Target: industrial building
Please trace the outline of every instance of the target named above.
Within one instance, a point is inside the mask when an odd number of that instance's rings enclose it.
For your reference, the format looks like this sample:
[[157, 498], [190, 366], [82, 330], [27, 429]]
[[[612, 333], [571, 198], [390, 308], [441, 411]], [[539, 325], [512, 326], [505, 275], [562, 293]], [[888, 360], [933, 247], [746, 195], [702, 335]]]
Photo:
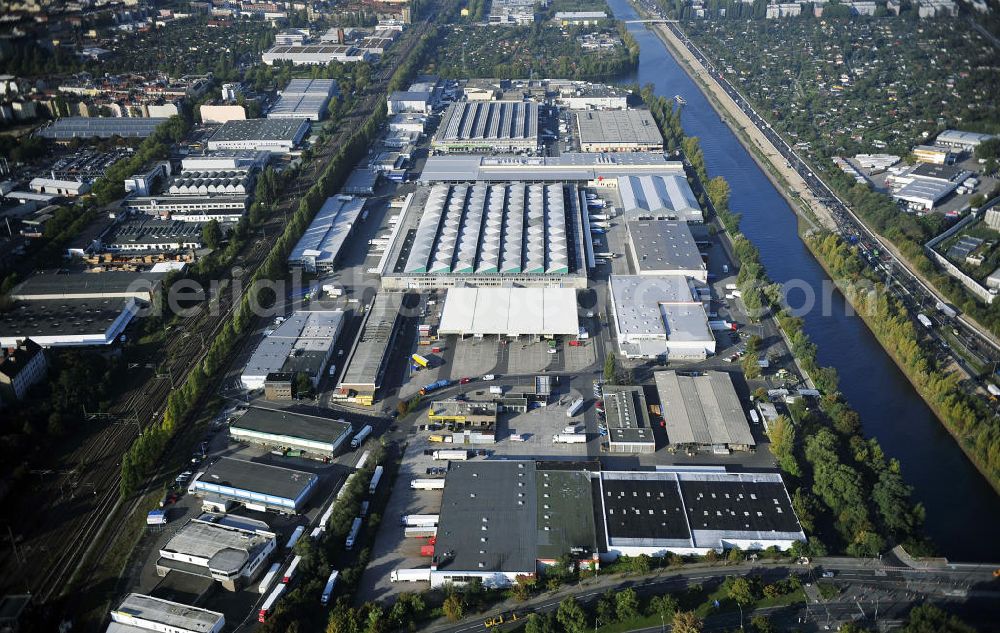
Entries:
[[267, 119], [296, 119], [310, 121], [320, 121], [326, 116], [331, 99], [336, 99], [339, 94], [337, 80], [329, 79], [292, 79], [280, 93], [280, 97], [267, 113]]
[[995, 135], [955, 130], [945, 130], [938, 134], [935, 140], [935, 144], [939, 146], [950, 147], [956, 148], [962, 151], [972, 152], [983, 142], [996, 138]]
[[937, 206], [973, 174], [954, 166], [926, 163], [920, 163], [906, 174], [897, 176], [893, 179], [894, 191], [892, 195], [896, 200], [908, 203], [914, 208], [926, 210], [930, 210]]
[[573, 112], [574, 122], [581, 151], [586, 152], [630, 152], [634, 151], [663, 152], [663, 140], [662, 135], [650, 112], [646, 110], [587, 110]]
[[318, 385], [336, 346], [344, 321], [343, 310], [318, 311], [296, 311], [260, 342], [248, 362], [241, 375], [241, 384], [249, 391], [263, 388], [267, 375], [277, 372], [293, 374], [301, 373], [307, 375], [314, 387]]
[[484, 152], [488, 153], [503, 152], [537, 152], [540, 147], [538, 126], [539, 112], [537, 103], [520, 101], [467, 102], [452, 103], [446, 111], [432, 143], [432, 149], [448, 152]]
[[403, 113], [411, 113], [428, 114], [432, 112], [433, 108], [433, 91], [393, 91], [387, 97], [387, 114], [391, 116]]
[[246, 120], [246, 109], [241, 105], [218, 105], [204, 104], [199, 107], [201, 119], [203, 123], [208, 124], [216, 123], [220, 124], [235, 120]]
[[351, 435], [351, 425], [342, 419], [332, 419], [286, 411], [251, 407], [230, 425], [229, 434], [233, 440], [272, 448], [302, 451], [302, 456], [315, 459], [328, 460], [334, 457], [339, 449]]
[[237, 223], [249, 207], [250, 194], [255, 183], [256, 166], [245, 169], [205, 170], [194, 170], [184, 169], [172, 178], [160, 195], [138, 195], [126, 199], [124, 205], [127, 210], [151, 216], [188, 222], [207, 222], [213, 220], [225, 223]]
[[440, 288], [462, 285], [487, 286], [512, 285], [542, 287], [586, 287], [583, 234], [581, 221], [582, 193], [576, 186], [559, 183], [531, 184], [515, 182], [501, 185], [471, 184], [439, 184], [419, 189], [407, 200], [380, 265], [383, 289]]
[[642, 386], [604, 385], [602, 391], [602, 403], [607, 431], [608, 450], [612, 453], [655, 453], [655, 440], [650, 422], [647, 403]]
[[210, 578], [219, 582], [229, 591], [237, 591], [253, 581], [267, 562], [271, 554], [277, 547], [276, 536], [265, 523], [248, 518], [214, 514], [204, 514], [189, 521], [176, 532], [159, 551], [156, 567], [157, 574], [162, 577], [171, 572], [175, 572]]
[[302, 268], [308, 272], [328, 272], [335, 268], [341, 249], [352, 233], [365, 204], [364, 199], [346, 195], [338, 195], [327, 199], [288, 257], [289, 266]]
[[265, 150], [278, 153], [290, 153], [305, 139], [310, 127], [310, 122], [296, 119], [250, 119], [229, 121], [221, 126], [209, 139], [207, 143], [209, 150]]
[[164, 253], [200, 249], [203, 244], [203, 224], [195, 222], [188, 222], [177, 220], [163, 220], [145, 215], [134, 218], [130, 218], [114, 225], [103, 235], [99, 238], [99, 249], [104, 252], [121, 253]]
[[920, 162], [942, 165], [953, 163], [953, 155], [949, 147], [936, 146], [916, 145], [912, 151], [913, 157]]
[[676, 450], [726, 452], [732, 450], [746, 451], [755, 448], [755, 442], [729, 373], [714, 371], [702, 372], [697, 376], [681, 375], [674, 371], [654, 371], [654, 378], [670, 447]]
[[555, 13], [553, 20], [563, 26], [570, 25], [591, 25], [596, 24], [603, 20], [607, 19], [607, 14], [602, 11], [561, 11]]
[[490, 444], [495, 443], [495, 436], [498, 413], [501, 407], [494, 401], [449, 400], [432, 401], [428, 409], [428, 420], [447, 424], [450, 432], [451, 443], [459, 445], [472, 444]]
[[164, 117], [61, 117], [36, 132], [40, 137], [67, 143], [74, 138], [86, 139], [91, 138], [110, 138], [114, 137], [131, 138], [145, 138], [151, 135], [157, 127], [169, 119]]
[[311, 44], [307, 45], [276, 46], [262, 53], [262, 60], [264, 64], [271, 65], [280, 61], [287, 61], [295, 65], [326, 65], [334, 62], [341, 63], [369, 61], [372, 57], [368, 52], [354, 46], [341, 44]]
[[702, 223], [704, 219], [702, 210], [682, 170], [679, 174], [663, 175], [627, 175], [618, 177], [618, 191], [621, 199], [624, 216], [628, 220], [675, 220], [693, 223]]
[[680, 276], [644, 276], [610, 275], [609, 291], [615, 331], [620, 353], [627, 358], [666, 359], [703, 359], [715, 352], [716, 343], [698, 288], [693, 280]]
[[49, 178], [36, 177], [31, 180], [29, 184], [29, 188], [36, 193], [41, 193], [67, 197], [76, 197], [90, 192], [90, 185], [84, 182], [75, 180], [64, 180]]
[[12, 346], [4, 346], [0, 351], [0, 401], [11, 403], [21, 400], [27, 395], [28, 389], [47, 378], [48, 363], [42, 347], [31, 339], [18, 341]]
[[146, 595], [131, 592], [116, 608], [110, 612], [111, 622], [104, 633], [138, 633], [142, 631], [152, 631], [166, 633], [220, 633], [225, 625], [225, 618], [223, 614]]
[[235, 150], [217, 150], [206, 153], [197, 153], [189, 154], [183, 158], [181, 163], [182, 171], [196, 172], [201, 171], [218, 171], [235, 170], [260, 171], [267, 163], [270, 157], [270, 152], [266, 150], [243, 149]]
[[231, 503], [241, 503], [248, 509], [263, 512], [271, 510], [286, 514], [299, 514], [318, 484], [318, 476], [311, 473], [226, 457], [222, 457], [197, 475], [188, 488], [190, 492], [201, 497], [205, 505], [225, 511]]
[[166, 275], [162, 273], [142, 272], [110, 271], [101, 273], [72, 273], [68, 274], [46, 273], [35, 273], [13, 288], [8, 297], [15, 301], [69, 300], [86, 299], [116, 299], [133, 298], [147, 303], [152, 301]]
[[343, 193], [356, 196], [369, 196], [374, 195], [379, 178], [380, 172], [369, 168], [359, 167], [352, 170], [342, 188]]
[[352, 400], [359, 405], [371, 406], [374, 402], [374, 397], [381, 385], [389, 355], [398, 330], [403, 294], [383, 292], [377, 294], [368, 311], [362, 326], [362, 333], [348, 359], [346, 369], [338, 386], [338, 396]]
[[507, 461], [452, 462], [447, 473], [438, 522], [434, 556], [428, 573], [431, 586], [462, 585], [477, 579], [490, 588], [514, 585], [518, 576], [533, 576], [568, 554], [582, 566], [596, 569], [602, 561], [611, 561], [622, 555], [703, 554], [735, 547], [754, 551], [774, 546], [784, 551], [805, 538], [780, 475], [775, 472], [750, 473], [730, 472], [720, 467], [661, 468], [655, 471], [601, 471], [598, 463]]
[[679, 275], [693, 278], [703, 283], [707, 283], [707, 266], [686, 222], [655, 220], [635, 220], [626, 222], [629, 251], [637, 275]]
[[[558, 156], [530, 157], [522, 156], [500, 157], [468, 155], [428, 156], [419, 180], [425, 183], [445, 182], [454, 183], [473, 181], [491, 183], [518, 181], [531, 182], [572, 182], [608, 188], [618, 188], [620, 176], [678, 176], [683, 180], [685, 172], [682, 161], [669, 161], [664, 154], [647, 152], [617, 153], [591, 153], [569, 152]], [[637, 219], [677, 219], [671, 207], [670, 214], [654, 215], [647, 213], [638, 215]], [[693, 209], [700, 211], [695, 199]]]
[[487, 288], [452, 288], [448, 291], [438, 331], [438, 335], [473, 335], [479, 337], [492, 335], [509, 337], [530, 336], [576, 336], [580, 332], [577, 312], [576, 291], [571, 288], [535, 288], [491, 287]]

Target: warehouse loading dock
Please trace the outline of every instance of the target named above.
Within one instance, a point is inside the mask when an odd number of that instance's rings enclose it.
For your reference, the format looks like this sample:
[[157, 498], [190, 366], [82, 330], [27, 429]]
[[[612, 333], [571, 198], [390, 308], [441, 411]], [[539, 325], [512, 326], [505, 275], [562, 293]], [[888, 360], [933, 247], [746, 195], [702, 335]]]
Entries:
[[252, 407], [232, 424], [229, 431], [233, 440], [259, 445], [269, 448], [297, 450], [302, 451], [303, 457], [328, 461], [335, 456], [337, 452], [351, 433], [352, 425], [341, 419], [332, 419], [284, 411]]

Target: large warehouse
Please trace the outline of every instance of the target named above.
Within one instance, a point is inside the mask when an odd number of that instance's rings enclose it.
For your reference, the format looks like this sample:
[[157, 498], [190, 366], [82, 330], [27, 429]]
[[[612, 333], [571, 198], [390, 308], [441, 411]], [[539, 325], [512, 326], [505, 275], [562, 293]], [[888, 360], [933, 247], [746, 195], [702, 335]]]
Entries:
[[708, 323], [708, 318], [697, 287], [693, 280], [680, 276], [643, 276], [611, 275], [609, 286], [615, 330], [620, 353], [628, 358], [661, 359], [702, 359], [715, 352], [716, 341]]
[[278, 153], [289, 153], [305, 139], [310, 127], [309, 121], [296, 119], [251, 119], [247, 120], [233, 120], [222, 125], [208, 140], [208, 150], [265, 150]]
[[517, 576], [533, 576], [568, 554], [586, 568], [625, 555], [703, 554], [733, 548], [759, 550], [774, 546], [784, 551], [805, 538], [780, 475], [775, 472], [752, 473], [730, 472], [720, 467], [662, 467], [655, 471], [595, 471], [595, 463], [508, 461], [452, 462], [446, 475], [430, 577], [431, 587], [467, 583], [477, 578], [487, 587], [504, 587], [516, 583]]
[[196, 475], [189, 487], [189, 491], [203, 498], [206, 504], [224, 509], [230, 503], [242, 503], [247, 509], [261, 511], [275, 511], [286, 514], [299, 514], [318, 484], [318, 478], [315, 474], [259, 463], [223, 457]]
[[330, 100], [338, 96], [338, 86], [336, 80], [330, 79], [292, 79], [281, 93], [279, 98], [266, 115], [268, 119], [295, 119], [311, 121], [318, 121], [325, 118]]
[[745, 414], [729, 374], [725, 372], [709, 371], [697, 376], [680, 375], [674, 371], [659, 371], [653, 373], [670, 446], [679, 450], [727, 452], [731, 450], [749, 451], [754, 448], [755, 442]]
[[525, 184], [516, 182], [504, 185], [468, 184], [439, 184], [420, 189], [407, 201], [381, 264], [382, 287], [392, 289], [440, 288], [461, 285], [489, 286], [509, 285], [582, 288], [587, 285], [580, 211], [582, 194], [575, 185], [554, 184]]
[[539, 136], [538, 129], [539, 109], [536, 103], [520, 101], [490, 101], [486, 102], [454, 102], [446, 111], [432, 143], [433, 148], [440, 151], [495, 152], [536, 152], [539, 148]]
[[638, 175], [618, 177], [618, 189], [622, 202], [624, 216], [628, 220], [676, 220], [697, 223], [703, 222], [704, 218], [700, 205], [683, 173], [675, 175]]
[[419, 180], [424, 183], [448, 182], [456, 183], [473, 181], [491, 183], [499, 183], [516, 181], [533, 182], [575, 182], [579, 184], [617, 188], [619, 177], [641, 175], [677, 176], [684, 177], [684, 167], [682, 162], [668, 160], [663, 153], [640, 152], [599, 154], [593, 153], [567, 152], [556, 156], [511, 156], [501, 157], [474, 155], [428, 156]]
[[693, 278], [703, 283], [707, 283], [707, 266], [686, 222], [655, 220], [635, 220], [626, 222], [629, 251], [636, 273], [640, 275], [679, 275]]
[[305, 373], [316, 387], [331, 357], [344, 323], [344, 312], [340, 310], [326, 311], [297, 311], [289, 317], [273, 332], [261, 341], [249, 360], [241, 376], [241, 384], [249, 391], [262, 389], [269, 373]]
[[642, 386], [628, 386], [604, 385], [602, 393], [602, 404], [608, 432], [607, 440], [609, 453], [655, 453], [655, 440], [650, 422], [647, 404]]
[[367, 52], [354, 46], [338, 44], [276, 46], [262, 53], [262, 62], [267, 65], [272, 65], [276, 62], [288, 61], [295, 65], [320, 65], [324, 66], [333, 62], [342, 63], [367, 61], [372, 58]]
[[237, 441], [260, 445], [270, 448], [279, 448], [303, 451], [303, 457], [326, 460], [334, 457], [351, 432], [351, 425], [342, 419], [333, 419], [281, 410], [252, 407], [229, 426], [230, 437]]
[[158, 126], [166, 122], [168, 118], [158, 117], [61, 117], [36, 132], [40, 137], [67, 143], [74, 138], [111, 138], [115, 136], [125, 138], [145, 138], [151, 135]]
[[634, 151], [663, 152], [663, 139], [659, 129], [650, 112], [646, 110], [588, 110], [572, 112], [582, 152], [630, 152]]
[[351, 399], [358, 404], [370, 407], [374, 402], [374, 397], [381, 385], [389, 355], [399, 329], [403, 295], [401, 293], [381, 292], [373, 300], [362, 327], [362, 332], [347, 361], [347, 368], [342, 375], [338, 388], [338, 397]]
[[236, 591], [254, 580], [267, 562], [270, 555], [277, 547], [276, 536], [265, 523], [244, 517], [232, 517], [225, 515], [207, 514], [190, 520], [175, 533], [159, 551], [160, 556], [156, 562], [156, 572], [162, 577], [171, 572], [176, 572], [210, 578], [220, 582], [224, 588], [230, 591]]
[[301, 267], [308, 272], [327, 272], [333, 270], [337, 262], [342, 247], [350, 236], [363, 209], [365, 200], [347, 195], [338, 195], [328, 199], [317, 213], [309, 227], [301, 237], [288, 258], [289, 266]]
[[489, 288], [453, 288], [448, 291], [438, 331], [440, 335], [510, 336], [576, 336], [580, 332], [577, 314], [576, 291], [571, 288], [533, 288], [493, 287]]

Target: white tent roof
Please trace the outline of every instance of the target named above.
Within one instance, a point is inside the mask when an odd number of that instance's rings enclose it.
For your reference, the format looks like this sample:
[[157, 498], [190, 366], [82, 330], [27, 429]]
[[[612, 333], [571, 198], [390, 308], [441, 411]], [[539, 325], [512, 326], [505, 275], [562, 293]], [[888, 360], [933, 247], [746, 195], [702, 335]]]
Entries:
[[517, 335], [577, 335], [579, 331], [575, 291], [571, 288], [453, 288], [448, 291], [439, 328], [440, 334]]

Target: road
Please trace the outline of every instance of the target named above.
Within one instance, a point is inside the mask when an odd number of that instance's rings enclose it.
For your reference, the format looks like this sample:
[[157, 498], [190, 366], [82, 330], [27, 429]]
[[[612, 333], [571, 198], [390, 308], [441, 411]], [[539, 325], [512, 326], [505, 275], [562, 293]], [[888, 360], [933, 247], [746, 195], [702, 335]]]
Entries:
[[[837, 231], [848, 240], [857, 245], [864, 259], [907, 308], [919, 333], [927, 331], [915, 318], [921, 312], [935, 315], [942, 325], [957, 332], [956, 337], [964, 349], [988, 366], [1000, 361], [1000, 342], [984, 328], [964, 315], [951, 317], [939, 310], [939, 305], [947, 305], [947, 300], [904, 260], [895, 247], [873, 231], [832, 190], [752, 106], [675, 23], [652, 26], [656, 32], [684, 57], [686, 62], [699, 73], [710, 89], [714, 87], [718, 103], [751, 125], [743, 130], [765, 138], [760, 148], [774, 148], [778, 154], [767, 157], [780, 173], [793, 172], [789, 182], [810, 204], [814, 211], [822, 211], [832, 219]], [[950, 348], [940, 332], [929, 334], [937, 344], [936, 355], [945, 354], [969, 376], [977, 377], [976, 387], [981, 387], [978, 378], [979, 373], [955, 350]], [[643, 2], [641, 9], [649, 14], [660, 11]], [[987, 207], [1000, 202], [994, 199]], [[983, 389], [977, 389], [980, 396], [985, 393]]]
[[[483, 620], [505, 613], [546, 613], [555, 611], [560, 601], [571, 596], [584, 603], [591, 603], [607, 591], [618, 591], [631, 587], [642, 597], [680, 591], [696, 584], [713, 588], [730, 575], [757, 575], [768, 583], [795, 575], [805, 575], [805, 581], [811, 585], [826, 571], [833, 571], [836, 584], [843, 589], [836, 598], [825, 601], [810, 587], [806, 587], [810, 603], [763, 608], [741, 614], [745, 623], [754, 615], [769, 615], [779, 624], [814, 623], [818, 628], [854, 620], [871, 622], [876, 619], [899, 619], [916, 602], [922, 600], [942, 600], [967, 593], [975, 587], [986, 601], [1000, 597], [990, 566], [955, 566], [924, 570], [901, 566], [894, 560], [885, 559], [891, 566], [878, 559], [851, 559], [831, 558], [814, 560], [809, 566], [788, 565], [784, 562], [751, 561], [733, 565], [699, 565], [640, 576], [607, 576], [589, 580], [538, 596], [522, 603], [512, 600], [496, 605], [485, 614], [470, 616], [458, 622], [439, 620], [422, 629], [430, 633], [465, 633], [484, 629]], [[740, 625], [740, 613], [735, 610], [708, 615], [705, 630], [731, 629]], [[662, 630], [657, 626], [632, 630]]]

